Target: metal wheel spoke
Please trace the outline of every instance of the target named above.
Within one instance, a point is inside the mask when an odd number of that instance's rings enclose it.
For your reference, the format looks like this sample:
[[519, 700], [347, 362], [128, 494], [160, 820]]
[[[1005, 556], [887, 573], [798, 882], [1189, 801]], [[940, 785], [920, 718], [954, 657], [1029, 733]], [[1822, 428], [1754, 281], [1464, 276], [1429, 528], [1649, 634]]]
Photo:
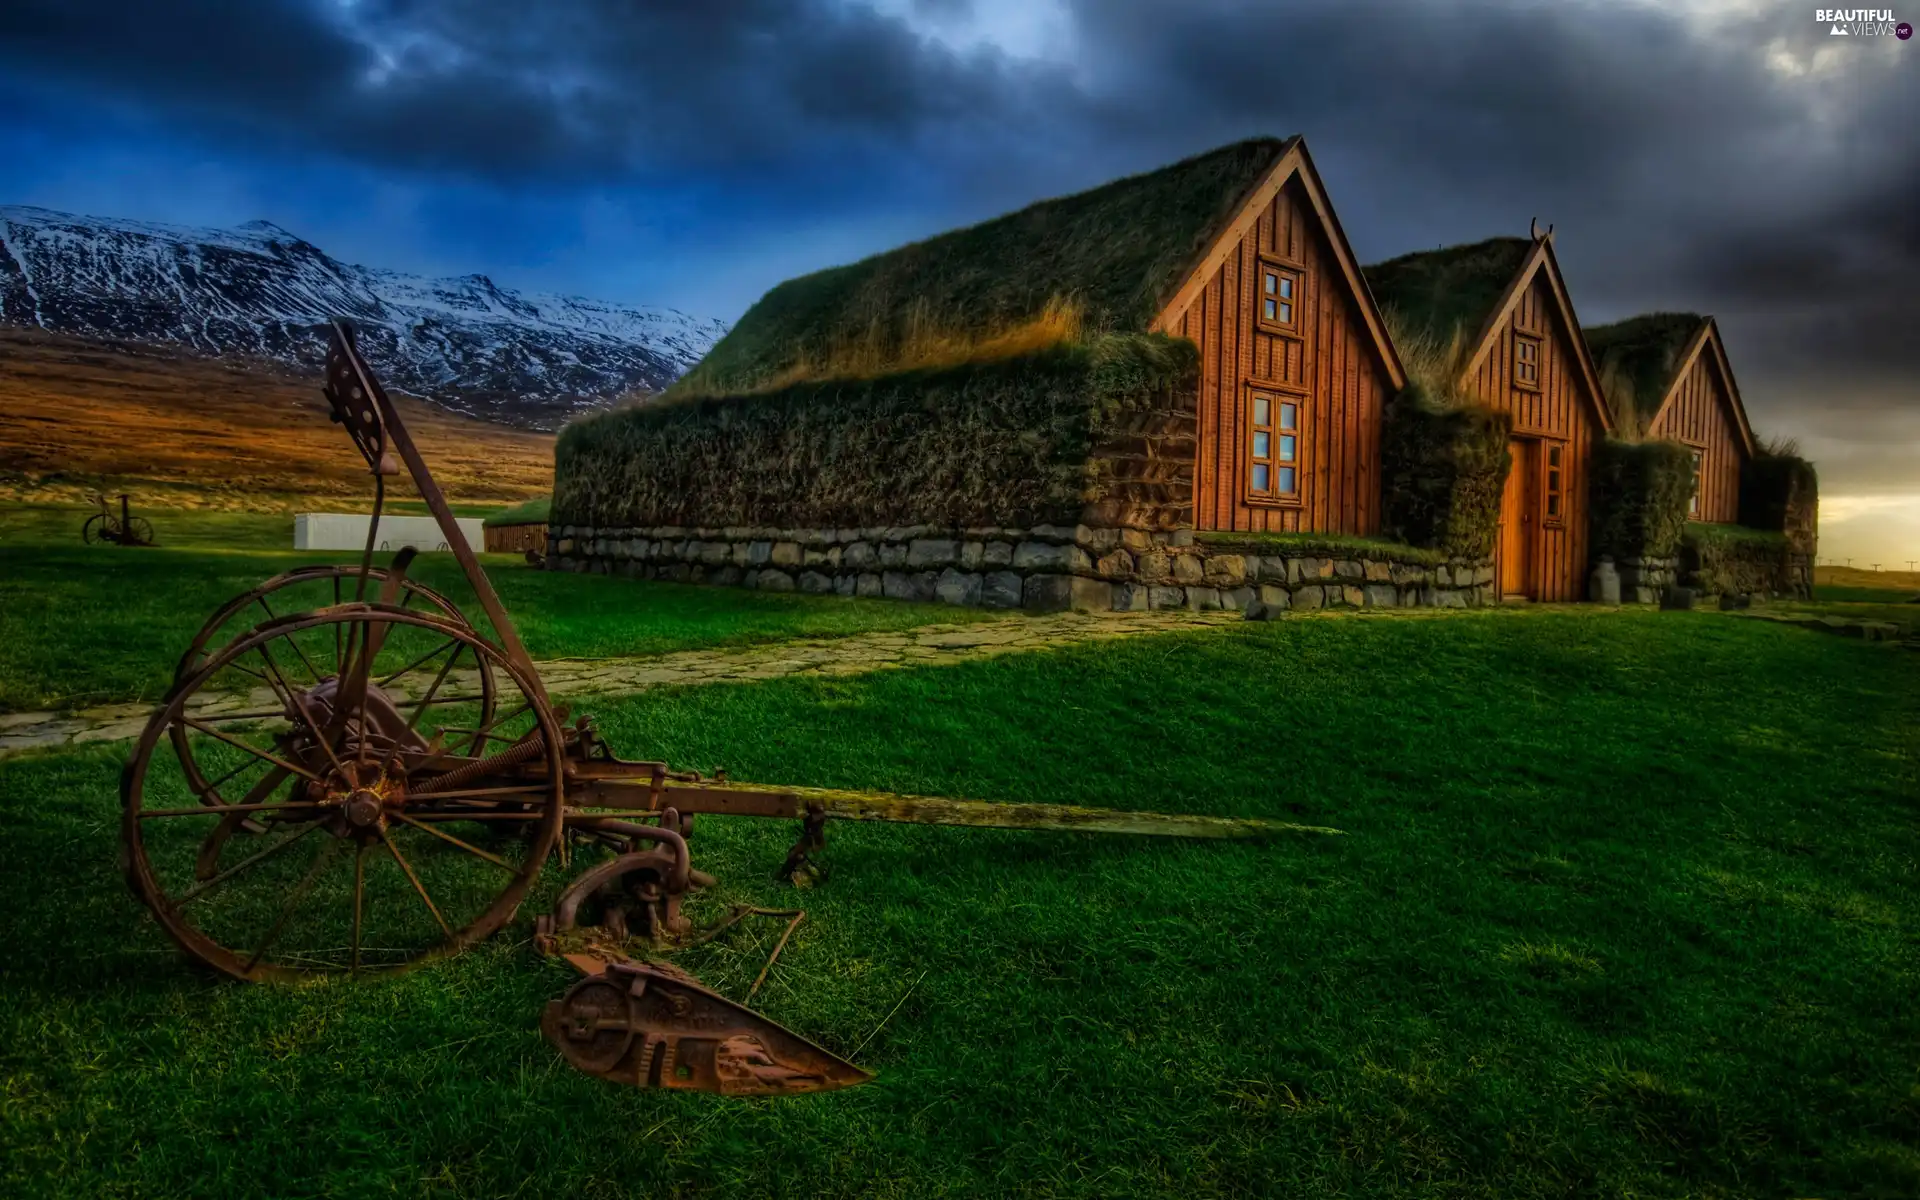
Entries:
[[271, 680], [264, 674], [238, 662], [228, 663], [229, 668], [244, 673], [263, 682], [271, 684]]
[[[293, 637], [289, 634], [286, 639], [292, 646], [316, 685], [321, 681], [322, 677], [303, 649]], [[269, 621], [276, 620], [277, 616], [268, 604], [264, 594], [256, 597], [258, 605], [267, 613]]]
[[184, 906], [218, 885], [284, 850], [321, 826], [317, 819], [306, 823], [299, 829], [275, 843], [192, 887], [175, 901], [176, 906]]
[[375, 686], [383, 688], [427, 662], [449, 647], [456, 647], [455, 657], [457, 657], [462, 644], [455, 638], [447, 641], [395, 672], [376, 681]]
[[484, 702], [487, 698], [483, 695], [454, 695], [456, 696], [438, 697], [429, 701], [417, 702], [418, 707], [423, 709], [429, 705], [445, 705], [461, 703], [471, 703]]
[[240, 764], [217, 780], [207, 784], [202, 789], [196, 789], [195, 794], [204, 800], [206, 796], [213, 794], [217, 796], [217, 788], [232, 779], [243, 771], [257, 765], [251, 761], [243, 760]]
[[287, 812], [319, 809], [327, 806], [309, 802], [280, 802], [276, 803], [257, 803], [211, 806], [202, 805], [187, 808], [142, 810], [137, 814], [140, 819], [200, 816], [239, 812]]
[[[523, 738], [492, 733], [482, 728], [455, 726], [436, 726], [435, 730], [438, 735], [453, 734], [471, 734], [478, 741], [491, 740], [511, 745], [519, 743]], [[465, 758], [471, 761], [478, 761], [477, 755], [466, 755], [464, 756], [441, 756], [445, 758]]]
[[383, 827], [380, 832], [383, 841], [388, 849], [448, 938], [453, 937], [454, 932], [435, 905], [424, 886], [409, 863], [401, 853], [397, 844], [388, 831]]
[[178, 719], [189, 727], [235, 746], [268, 762], [311, 780], [318, 781], [318, 777], [314, 773], [231, 736], [207, 723], [184, 715]]
[[[307, 705], [305, 698], [297, 694], [291, 694], [289, 698], [304, 722], [311, 731], [333, 767], [345, 779], [347, 774], [328, 736], [328, 732], [320, 728]], [[362, 741], [365, 742], [365, 728], [363, 723]]]
[[394, 816], [405, 823], [496, 865], [516, 876], [520, 873], [520, 869], [507, 861], [426, 823], [417, 820], [403, 813], [395, 812]]
[[546, 814], [542, 813], [496, 812], [480, 811], [470, 812], [447, 811], [449, 812], [424, 813], [416, 814], [413, 819], [417, 821], [531, 821], [544, 819]]
[[262, 720], [276, 718], [285, 718], [287, 714], [285, 709], [277, 709], [235, 713], [223, 713], [213, 714], [220, 722], [232, 722], [252, 720]]
[[512, 744], [523, 739], [519, 737], [509, 738], [498, 735], [492, 735], [488, 732], [529, 711], [533, 707], [529, 701], [521, 704], [507, 713], [496, 717], [482, 726], [476, 733], [488, 734], [498, 740], [507, 741]]
[[485, 741], [490, 738], [510, 745], [517, 744], [524, 737], [508, 737], [490, 732], [493, 730], [531, 710], [533, 704], [529, 701], [523, 703], [504, 714], [497, 715], [491, 720], [479, 727], [469, 747], [470, 753], [477, 755], [484, 749]]
[[293, 688], [270, 655], [266, 643], [261, 643], [256, 650], [269, 672], [268, 682], [285, 707], [291, 708]]
[[[232, 811], [236, 808], [245, 812], [248, 806], [257, 806], [265, 801], [267, 797], [289, 777], [289, 772], [282, 768], [275, 767], [254, 784], [242, 798], [233, 805], [219, 805], [223, 810]], [[255, 764], [243, 761], [240, 767], [226, 777], [222, 781]], [[201, 793], [201, 799], [205, 802], [205, 794]]]
[[265, 939], [244, 966], [243, 973], [252, 971], [278, 938], [295, 911], [329, 864], [341, 844], [337, 839], [323, 845], [309, 871], [288, 895]]
[[433, 682], [420, 701], [415, 704], [414, 711], [407, 724], [408, 729], [415, 729], [444, 682], [461, 653], [461, 649], [456, 649], [442, 665]]

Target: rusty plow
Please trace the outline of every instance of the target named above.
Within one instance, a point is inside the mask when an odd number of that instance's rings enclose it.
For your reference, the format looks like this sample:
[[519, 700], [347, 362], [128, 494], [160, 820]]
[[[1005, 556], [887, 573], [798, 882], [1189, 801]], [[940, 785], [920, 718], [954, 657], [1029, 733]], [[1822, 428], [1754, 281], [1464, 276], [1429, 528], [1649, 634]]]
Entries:
[[[745, 1006], [708, 988], [660, 956], [707, 940], [752, 915], [787, 920], [755, 992], [805, 915], [801, 911], [739, 908], [702, 935], [681, 910], [685, 897], [716, 882], [693, 865], [687, 844], [696, 818], [770, 817], [799, 823], [780, 876], [812, 879], [830, 822], [863, 821], [1219, 839], [1339, 831], [1253, 820], [748, 784], [615, 756], [588, 719], [553, 705], [525, 646], [388, 397], [356, 350], [351, 329], [335, 321], [327, 355], [325, 396], [374, 478], [374, 520], [358, 565], [302, 567], [261, 584], [216, 611], [180, 658], [173, 685], [145, 726], [122, 776], [122, 859], [130, 886], [187, 956], [243, 981], [268, 982], [395, 973], [469, 947], [506, 926], [543, 872], [594, 855], [534, 928], [537, 949], [568, 961], [584, 975], [540, 1016], [541, 1029], [569, 1064], [602, 1078], [631, 1085], [733, 1096], [777, 1096], [843, 1088], [872, 1078], [865, 1070]], [[387, 479], [406, 470], [471, 588], [484, 626], [446, 598], [408, 579], [410, 548], [382, 567], [372, 561]]]

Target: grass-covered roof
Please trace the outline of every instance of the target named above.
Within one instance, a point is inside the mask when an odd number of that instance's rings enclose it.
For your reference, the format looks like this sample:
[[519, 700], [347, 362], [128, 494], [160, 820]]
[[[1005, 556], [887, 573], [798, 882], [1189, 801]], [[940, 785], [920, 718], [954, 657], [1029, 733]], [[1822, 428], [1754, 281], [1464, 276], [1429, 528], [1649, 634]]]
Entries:
[[1707, 318], [1695, 313], [1651, 313], [1584, 330], [1589, 350], [1607, 388], [1616, 415], [1637, 434], [1644, 434], [1669, 386], [1681, 356]]
[[1235, 143], [1147, 173], [1135, 175], [842, 266], [785, 281], [766, 294], [672, 391], [682, 394], [721, 394], [751, 390], [792, 375], [806, 364], [832, 360], [850, 344], [865, 343], [880, 364], [899, 358], [901, 347], [930, 329], [947, 338], [982, 338], [1024, 326], [1063, 304], [1076, 308], [1077, 323], [1089, 332], [1144, 332], [1234, 214], [1243, 198], [1285, 154], [1292, 140], [1262, 138]]
[[1405, 255], [1363, 268], [1363, 274], [1379, 307], [1390, 315], [1399, 336], [1429, 337], [1434, 344], [1445, 347], [1457, 336], [1462, 344], [1476, 338], [1534, 245], [1528, 238], [1500, 237], [1479, 242]]
[[483, 519], [483, 527], [493, 527], [547, 523], [551, 501], [550, 495], [527, 500], [496, 512]]

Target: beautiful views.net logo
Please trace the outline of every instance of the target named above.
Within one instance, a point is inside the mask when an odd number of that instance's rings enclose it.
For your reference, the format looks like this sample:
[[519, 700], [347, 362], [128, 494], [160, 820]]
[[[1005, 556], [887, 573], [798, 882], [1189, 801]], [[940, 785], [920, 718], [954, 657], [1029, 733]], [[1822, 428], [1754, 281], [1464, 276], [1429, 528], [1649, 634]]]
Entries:
[[1892, 9], [1816, 9], [1816, 21], [1830, 26], [1830, 36], [1882, 36], [1891, 35], [1903, 40], [1911, 38], [1914, 29], [1908, 21], [1896, 21]]

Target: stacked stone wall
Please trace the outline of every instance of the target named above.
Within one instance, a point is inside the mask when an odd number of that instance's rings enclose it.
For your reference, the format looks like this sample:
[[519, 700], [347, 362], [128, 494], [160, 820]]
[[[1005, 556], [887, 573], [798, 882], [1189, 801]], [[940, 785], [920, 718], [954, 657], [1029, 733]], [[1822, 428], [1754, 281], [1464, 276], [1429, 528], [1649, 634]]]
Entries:
[[1375, 557], [1246, 551], [1196, 542], [1191, 531], [1078, 526], [946, 528], [911, 526], [830, 529], [714, 528], [598, 528], [556, 524], [549, 532], [549, 569], [691, 583], [1033, 610], [1245, 609], [1255, 599], [1276, 608], [1308, 610], [1326, 607], [1468, 607], [1494, 603], [1492, 565], [1462, 561], [1432, 564]]

